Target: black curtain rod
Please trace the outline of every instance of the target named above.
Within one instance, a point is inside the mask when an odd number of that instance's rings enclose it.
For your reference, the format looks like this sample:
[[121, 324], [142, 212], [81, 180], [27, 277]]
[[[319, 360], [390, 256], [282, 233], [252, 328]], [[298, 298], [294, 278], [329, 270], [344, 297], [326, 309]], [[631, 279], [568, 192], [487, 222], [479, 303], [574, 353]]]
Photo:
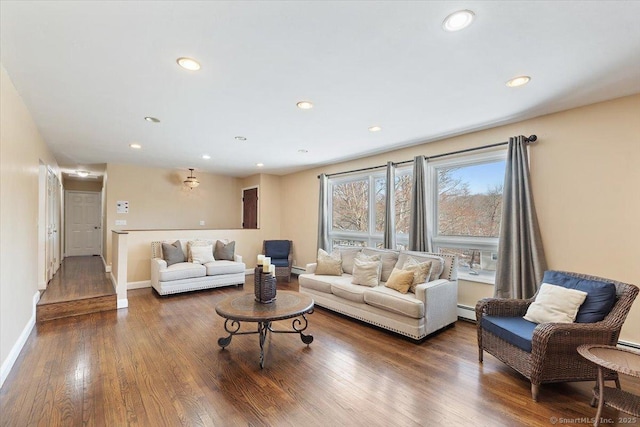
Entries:
[[[466, 149], [436, 155], [432, 156], [423, 156], [428, 160], [436, 159], [447, 156], [471, 152], [483, 149], [491, 148], [508, 144], [510, 142], [507, 141], [483, 146]], [[386, 167], [386, 163], [385, 165], [374, 166], [370, 167], [335, 173], [326, 175], [329, 177], [365, 171], [378, 169]], [[530, 143], [534, 143], [537, 139], [537, 135], [531, 135], [527, 138], [525, 138], [525, 142]], [[401, 165], [411, 163], [415, 160], [411, 159], [413, 160], [409, 160], [398, 162], [394, 162], [393, 165]], [[320, 175], [317, 176], [320, 178]]]

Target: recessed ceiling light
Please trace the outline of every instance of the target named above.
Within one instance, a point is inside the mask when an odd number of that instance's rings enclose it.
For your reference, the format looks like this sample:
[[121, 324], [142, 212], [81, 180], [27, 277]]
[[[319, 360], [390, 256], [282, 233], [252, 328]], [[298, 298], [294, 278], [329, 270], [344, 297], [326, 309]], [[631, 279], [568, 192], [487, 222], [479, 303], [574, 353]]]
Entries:
[[507, 87], [517, 87], [522, 86], [528, 83], [531, 79], [529, 76], [518, 76], [506, 82]]
[[239, 141], [246, 141], [247, 139], [246, 137], [242, 136], [236, 136], [233, 138]]
[[177, 63], [183, 68], [190, 71], [196, 71], [200, 69], [201, 67], [199, 63], [195, 60], [191, 58], [186, 57], [182, 57], [177, 59]]
[[89, 174], [89, 172], [87, 171], [80, 170], [76, 171], [76, 173], [78, 176], [83, 177], [83, 178], [88, 176]]
[[298, 108], [306, 110], [306, 109], [310, 109], [313, 108], [313, 103], [309, 101], [301, 101], [296, 104]]
[[202, 157], [202, 159], [208, 160], [211, 159], [211, 156], [207, 154], [203, 154]]
[[262, 163], [257, 163], [256, 166], [258, 167], [262, 167], [265, 165]]
[[453, 13], [447, 16], [443, 22], [442, 26], [444, 30], [451, 32], [458, 31], [463, 29], [470, 25], [474, 19], [475, 15], [472, 11], [468, 10], [461, 10]]
[[299, 153], [305, 154], [309, 152], [308, 151], [307, 149], [299, 149], [298, 152]]
[[160, 121], [160, 120], [154, 117], [146, 116], [148, 117], [144, 117], [144, 121], [145, 120], [149, 122], [155, 123], [159, 123]]
[[372, 126], [367, 129], [371, 132], [378, 132], [382, 130], [382, 128], [381, 127], [376, 125], [377, 126]]
[[137, 143], [132, 143], [128, 146], [130, 146], [130, 148], [135, 149], [141, 149], [141, 145]]

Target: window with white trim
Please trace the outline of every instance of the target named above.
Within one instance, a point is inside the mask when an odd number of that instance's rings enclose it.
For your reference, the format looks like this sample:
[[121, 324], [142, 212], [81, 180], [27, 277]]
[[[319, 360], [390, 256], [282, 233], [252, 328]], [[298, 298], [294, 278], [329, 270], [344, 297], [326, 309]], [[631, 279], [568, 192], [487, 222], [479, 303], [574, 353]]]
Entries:
[[434, 251], [447, 254], [454, 254], [458, 256], [459, 278], [468, 280], [493, 284], [495, 280], [495, 275], [502, 208], [502, 193], [506, 161], [506, 150], [496, 152], [484, 153], [449, 159], [428, 162], [429, 188], [432, 200], [431, 224], [433, 228], [433, 242]]
[[[331, 226], [329, 237], [332, 247], [338, 245], [383, 247], [386, 203], [386, 171], [367, 172], [329, 179], [329, 222]], [[396, 168], [395, 186], [396, 228], [397, 249], [406, 249], [408, 242], [412, 177], [412, 166]]]

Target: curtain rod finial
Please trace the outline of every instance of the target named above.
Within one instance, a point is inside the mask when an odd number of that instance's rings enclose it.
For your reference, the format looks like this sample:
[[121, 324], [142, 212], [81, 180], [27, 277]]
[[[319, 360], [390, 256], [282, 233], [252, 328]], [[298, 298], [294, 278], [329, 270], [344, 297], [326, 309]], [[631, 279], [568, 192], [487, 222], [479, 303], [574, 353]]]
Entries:
[[537, 139], [537, 135], [533, 134], [535, 135], [531, 135], [527, 138], [527, 142], [535, 142]]

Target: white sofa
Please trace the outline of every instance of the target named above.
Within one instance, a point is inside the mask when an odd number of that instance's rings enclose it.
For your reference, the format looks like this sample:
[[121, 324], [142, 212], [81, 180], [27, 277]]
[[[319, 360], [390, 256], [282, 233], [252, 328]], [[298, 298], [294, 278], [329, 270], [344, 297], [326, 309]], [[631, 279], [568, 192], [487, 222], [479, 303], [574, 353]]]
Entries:
[[[245, 266], [240, 255], [234, 254], [234, 261], [224, 260], [217, 260], [203, 264], [198, 264], [186, 261], [176, 263], [168, 266], [162, 255], [162, 243], [174, 243], [167, 241], [163, 242], [157, 241], [151, 244], [152, 253], [151, 266], [151, 286], [161, 295], [166, 295], [183, 292], [234, 285], [245, 285]], [[185, 258], [187, 253], [187, 243], [190, 239], [179, 239]], [[216, 241], [209, 241], [215, 247]]]
[[[418, 340], [457, 321], [457, 260], [455, 256], [422, 252], [397, 251], [368, 248], [338, 247], [334, 249], [341, 253], [343, 272], [342, 276], [316, 275], [316, 262], [306, 265], [306, 273], [299, 275], [299, 292], [310, 295], [317, 305], [406, 336]], [[404, 294], [386, 287], [383, 281], [376, 287], [371, 287], [352, 284], [353, 259], [360, 250], [367, 255], [384, 254], [382, 279], [387, 279], [394, 265], [401, 268], [409, 255], [418, 261], [431, 260], [442, 267], [441, 273], [427, 282], [417, 285], [415, 293]]]

